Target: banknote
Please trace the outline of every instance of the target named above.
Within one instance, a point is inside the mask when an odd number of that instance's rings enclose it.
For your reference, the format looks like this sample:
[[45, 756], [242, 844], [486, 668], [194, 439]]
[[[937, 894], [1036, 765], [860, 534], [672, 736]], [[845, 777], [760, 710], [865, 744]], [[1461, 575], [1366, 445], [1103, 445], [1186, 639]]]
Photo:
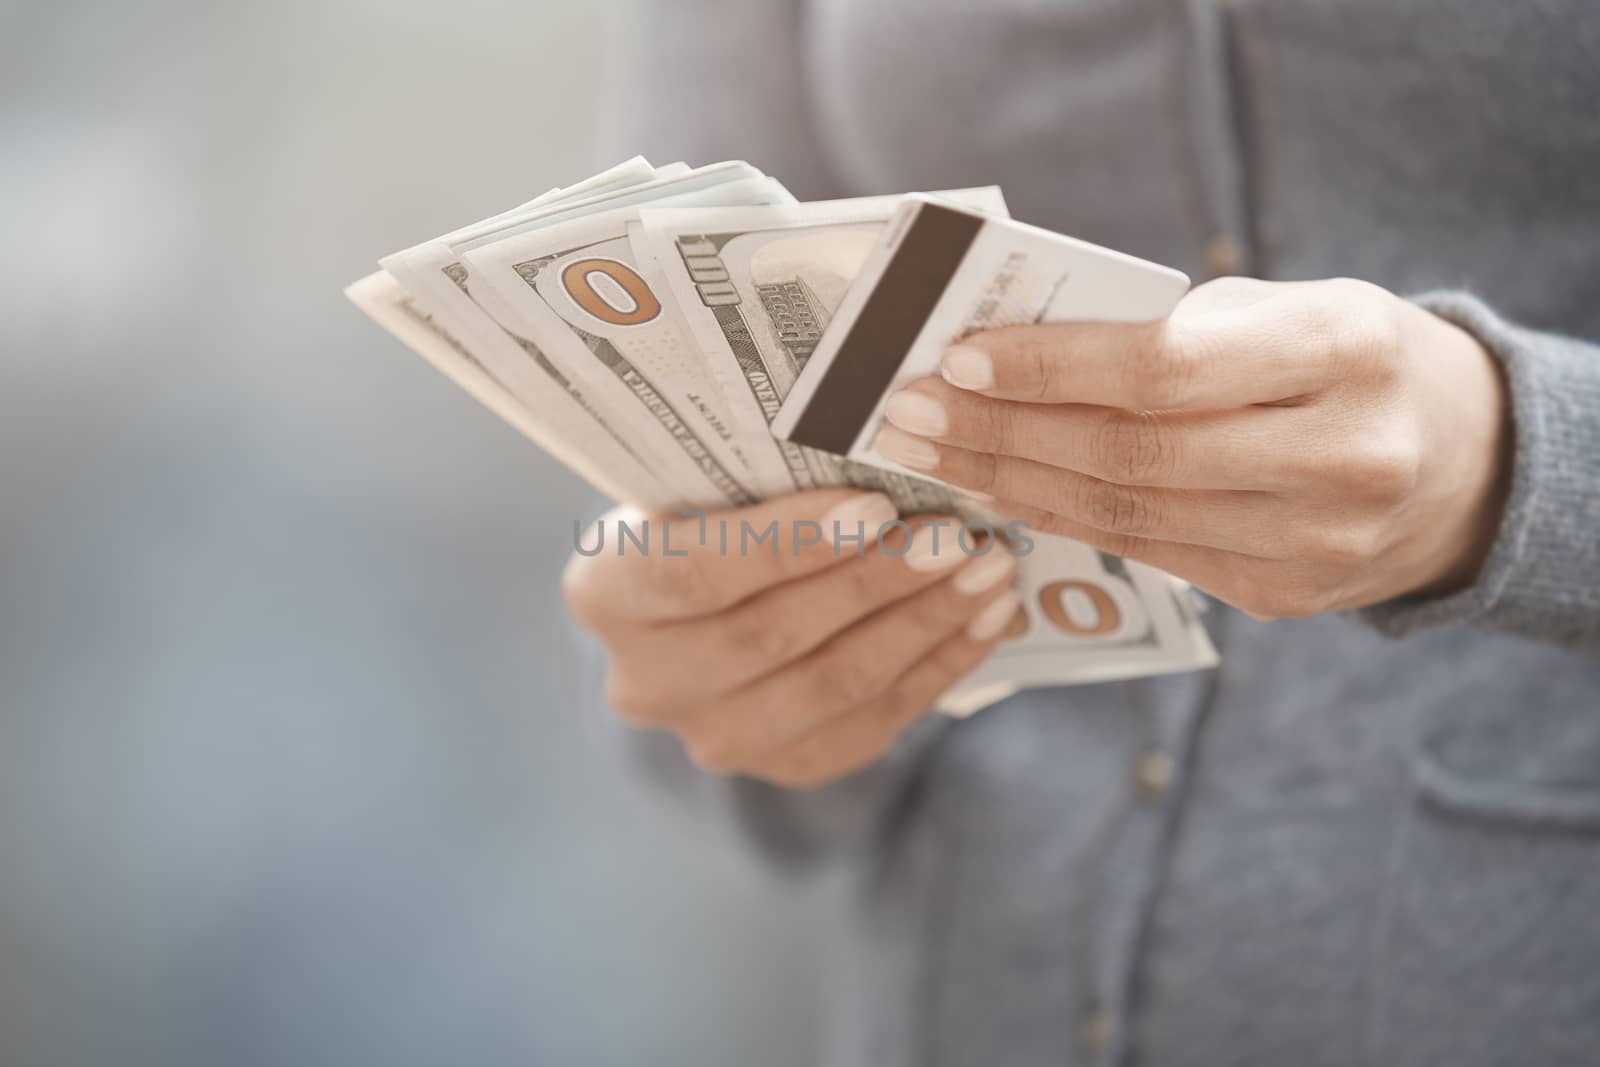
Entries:
[[1020, 559], [1016, 586], [1023, 608], [994, 654], [942, 700], [941, 711], [965, 716], [1019, 688], [1109, 681], [1209, 667], [1218, 663], [1218, 655], [1200, 619], [1203, 602], [1186, 583], [1145, 565], [1102, 552], [1076, 541], [1032, 531], [1026, 535], [1032, 542], [1031, 551]]
[[694, 483], [680, 484], [660, 464], [652, 452], [652, 441], [599, 409], [548, 357], [537, 339], [509, 334], [472, 299], [466, 288], [466, 271], [451, 249], [449, 241], [466, 239], [560, 211], [580, 210], [583, 204], [654, 181], [657, 170], [637, 156], [571, 187], [551, 191], [507, 212], [381, 259], [379, 265], [405, 289], [413, 307], [453, 339], [461, 352], [470, 353], [475, 367], [521, 408], [537, 413], [548, 438], [561, 440], [567, 450], [599, 449], [609, 454], [619, 448], [652, 473], [655, 483], [664, 483], [681, 495], [694, 489]]
[[[676, 308], [663, 298], [655, 262], [635, 256], [625, 230], [639, 208], [626, 206], [507, 236], [462, 252], [464, 261], [480, 281], [479, 300], [513, 332], [563, 340], [550, 346], [551, 356], [590, 394], [624, 410], [631, 407], [660, 425], [664, 435], [702, 475], [716, 495], [689, 501], [704, 506], [743, 506], [784, 490], [776, 443], [767, 435], [739, 437], [734, 431], [720, 390], [711, 387], [698, 349], [688, 340]], [[734, 205], [793, 202], [781, 185], [764, 178], [749, 178], [679, 193], [666, 186], [654, 204]]]
[[[571, 205], [557, 205], [449, 242], [449, 257], [458, 265], [452, 280], [482, 318], [523, 347], [537, 346], [542, 358], [598, 409], [604, 409], [608, 424], [619, 427], [660, 477], [678, 489], [680, 501], [700, 506], [724, 506], [754, 499], [727, 459], [727, 448], [710, 443], [711, 437], [665, 400], [667, 395], [611, 346], [592, 346], [587, 339], [531, 309], [522, 296], [527, 286], [497, 258], [499, 249], [533, 240], [551, 228], [676, 197], [704, 197], [714, 203], [725, 197], [736, 203], [762, 203], [791, 199], [781, 186], [743, 162], [734, 161], [703, 167], [595, 196]], [[495, 284], [490, 276], [503, 271], [509, 275]]]
[[385, 271], [380, 270], [351, 285], [346, 291], [348, 298], [375, 322], [422, 357], [471, 396], [586, 481], [614, 499], [629, 500], [651, 509], [664, 510], [677, 506], [676, 495], [620, 443], [603, 434], [590, 434], [577, 444], [514, 400], [482, 367], [459, 342], [418, 307], [416, 300]]

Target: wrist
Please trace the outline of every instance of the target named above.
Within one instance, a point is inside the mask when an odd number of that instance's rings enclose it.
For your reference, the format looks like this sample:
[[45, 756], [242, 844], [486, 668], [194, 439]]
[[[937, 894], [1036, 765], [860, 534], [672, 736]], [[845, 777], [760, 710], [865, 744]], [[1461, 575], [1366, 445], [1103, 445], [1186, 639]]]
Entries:
[[1451, 471], [1444, 483], [1444, 520], [1435, 528], [1443, 531], [1422, 582], [1411, 592], [1415, 595], [1442, 596], [1467, 588], [1477, 580], [1498, 536], [1510, 488], [1514, 441], [1508, 389], [1498, 363], [1477, 339], [1460, 327], [1425, 311], [1434, 339], [1429, 363], [1438, 374], [1433, 383], [1443, 410], [1440, 418], [1445, 466]]

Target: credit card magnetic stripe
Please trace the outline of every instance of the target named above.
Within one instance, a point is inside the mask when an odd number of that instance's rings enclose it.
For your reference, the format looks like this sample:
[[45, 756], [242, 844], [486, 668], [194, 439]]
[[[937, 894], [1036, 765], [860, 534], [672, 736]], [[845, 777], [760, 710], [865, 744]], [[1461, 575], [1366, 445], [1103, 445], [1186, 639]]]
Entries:
[[986, 219], [927, 202], [921, 206], [874, 289], [788, 437], [793, 442], [840, 455], [848, 453], [946, 289]]

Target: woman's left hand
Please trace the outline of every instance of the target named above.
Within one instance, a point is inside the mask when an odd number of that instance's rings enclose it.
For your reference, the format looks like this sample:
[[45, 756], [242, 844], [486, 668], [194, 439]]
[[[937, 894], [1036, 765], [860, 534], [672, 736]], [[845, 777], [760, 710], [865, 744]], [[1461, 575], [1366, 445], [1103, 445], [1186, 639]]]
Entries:
[[1503, 382], [1490, 357], [1469, 334], [1379, 287], [1347, 280], [1279, 284], [1231, 277], [1192, 290], [1167, 321], [1142, 324], [1073, 323], [1012, 327], [974, 334], [945, 353], [940, 378], [923, 379], [891, 397], [876, 448], [883, 457], [995, 498], [999, 509], [1034, 525], [1167, 570], [1258, 617], [1297, 617], [1367, 605], [1407, 594], [1448, 592], [1471, 583], [1494, 540], [1507, 490], [1511, 435]]

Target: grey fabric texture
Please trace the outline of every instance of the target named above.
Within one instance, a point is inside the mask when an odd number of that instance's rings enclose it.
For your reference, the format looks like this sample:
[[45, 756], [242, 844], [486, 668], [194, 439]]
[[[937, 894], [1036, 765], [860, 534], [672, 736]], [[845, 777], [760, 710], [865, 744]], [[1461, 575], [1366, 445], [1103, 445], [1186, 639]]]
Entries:
[[[1357, 276], [1406, 295], [1473, 334], [1506, 371], [1514, 423], [1515, 469], [1501, 532], [1478, 583], [1455, 595], [1297, 621], [1257, 622], [1218, 603], [1206, 619], [1225, 656], [1219, 672], [1022, 694], [965, 722], [925, 721], [883, 763], [831, 788], [795, 795], [752, 782], [678, 779], [712, 809], [730, 810], [760, 846], [790, 865], [842, 857], [863, 872], [831, 979], [830, 1065], [1157, 1064], [1163, 1067], [1600, 1064], [1600, 346], [1600, 9], [1585, 0], [989, 0], [659, 0], [624, 17], [638, 44], [627, 63], [618, 148], [670, 159], [750, 158], [808, 198], [1000, 182], [1017, 217], [1172, 264], [1204, 279], [1231, 244], [1238, 270], [1273, 279]], [[1137, 788], [1136, 767], [1154, 753], [1173, 762], [1173, 782], [1156, 796]]]

